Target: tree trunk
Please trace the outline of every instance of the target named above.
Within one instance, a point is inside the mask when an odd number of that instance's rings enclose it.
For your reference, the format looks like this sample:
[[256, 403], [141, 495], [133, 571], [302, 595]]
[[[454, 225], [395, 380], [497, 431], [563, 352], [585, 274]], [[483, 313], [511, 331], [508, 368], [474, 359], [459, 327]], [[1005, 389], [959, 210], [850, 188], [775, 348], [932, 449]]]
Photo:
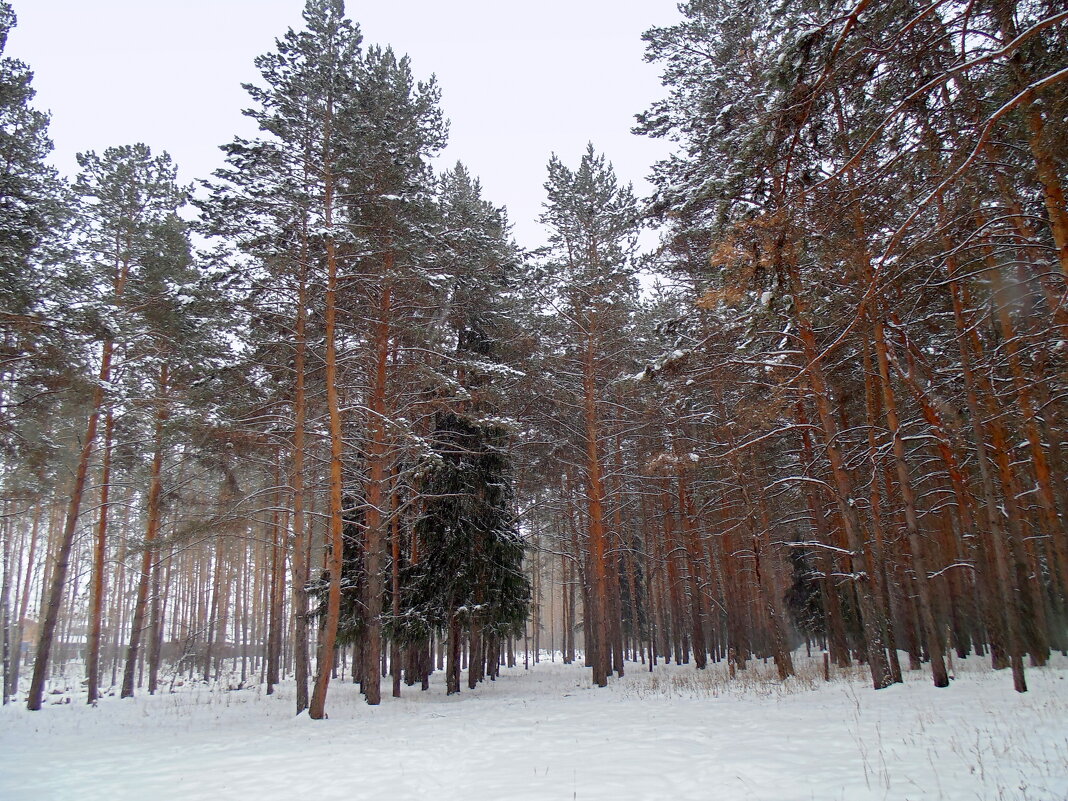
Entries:
[[[794, 299], [794, 314], [803, 348], [803, 353], [817, 411], [825, 440], [827, 457], [830, 464], [840, 514], [853, 560], [863, 560], [866, 536], [855, 508], [852, 493], [852, 481], [838, 446], [839, 431], [830, 407], [829, 391], [820, 361], [820, 355], [812, 327], [807, 318], [797, 264], [788, 264], [786, 269]], [[888, 687], [892, 682], [881, 632], [881, 627], [869, 577], [854, 568], [853, 574], [859, 605], [860, 623], [865, 636], [865, 646], [874, 689]]]
[[[396, 489], [397, 483], [396, 471], [394, 471], [394, 488], [391, 494], [391, 513], [393, 518], [391, 525], [391, 609], [394, 622], [399, 621], [401, 608], [400, 603], [401, 584], [400, 579], [400, 526], [398, 509], [399, 503]], [[401, 697], [401, 666], [399, 637], [395, 635], [391, 642], [390, 657], [392, 676], [392, 697]]]
[[24, 621], [28, 611], [40, 530], [40, 521], [44, 507], [42, 503], [37, 503], [31, 527], [29, 551], [27, 559], [25, 577], [22, 584], [21, 593], [15, 624], [14, 643], [16, 654], [9, 679], [8, 695], [12, 697], [17, 694], [22, 662], [22, 644], [24, 628]]
[[324, 312], [325, 376], [329, 425], [330, 452], [329, 489], [329, 546], [331, 550], [330, 583], [317, 677], [309, 708], [309, 716], [313, 719], [322, 719], [326, 716], [325, 704], [334, 656], [337, 631], [340, 615], [340, 592], [343, 561], [343, 532], [342, 503], [343, 487], [342, 468], [343, 446], [341, 417], [337, 383], [337, 359], [336, 324], [338, 275], [336, 245], [332, 234], [335, 181], [332, 170], [333, 156], [331, 149], [332, 103], [328, 102], [325, 121], [323, 162], [325, 166], [324, 225], [326, 232], [327, 287]]
[[1001, 523], [1001, 515], [989, 467], [990, 461], [986, 445], [986, 432], [983, 425], [984, 414], [979, 402], [977, 384], [972, 365], [972, 351], [960, 288], [954, 280], [949, 286], [953, 303], [956, 338], [959, 352], [981, 483], [989, 537], [1004, 614], [999, 616], [1005, 623], [1005, 646], [1008, 653], [1016, 692], [1023, 692], [1027, 690], [1022, 655], [1022, 645], [1018, 627], [1023, 591], [1016, 583], [1017, 571], [1010, 567], [1010, 557]]
[[281, 521], [280, 509], [282, 501], [280, 489], [282, 478], [281, 453], [275, 452], [276, 461], [274, 478], [273, 509], [271, 519], [271, 572], [267, 667], [267, 685], [266, 694], [271, 695], [280, 679], [284, 602], [285, 560], [285, 531]]
[[884, 328], [876, 310], [873, 321], [873, 331], [885, 414], [891, 438], [899, 491], [902, 498], [907, 531], [910, 545], [917, 596], [931, 663], [933, 682], [936, 687], [947, 687], [949, 682], [944, 660], [941, 632], [935, 617], [920, 531], [916, 515], [915, 502], [897, 411], [895, 394], [890, 379]]
[[701, 550], [696, 539], [696, 531], [689, 514], [689, 506], [687, 482], [684, 467], [680, 464], [676, 475], [678, 512], [683, 535], [687, 566], [687, 574], [690, 598], [690, 611], [691, 633], [695, 668], [703, 670], [707, 665], [707, 647], [705, 639], [700, 566], [700, 556]]
[[[607, 581], [605, 565], [605, 534], [603, 505], [604, 491], [598, 444], [599, 429], [596, 402], [596, 373], [593, 331], [587, 333], [584, 364], [584, 409], [586, 444], [587, 496], [591, 581], [590, 594], [591, 608], [588, 612], [591, 618], [593, 681], [597, 686], [603, 687], [607, 685], [610, 658], [607, 619]], [[587, 651], [591, 648], [591, 643], [587, 642]]]
[[[391, 333], [392, 295], [391, 277], [394, 261], [394, 251], [387, 250], [383, 264], [382, 288], [374, 334], [374, 359], [369, 402], [369, 420], [370, 440], [368, 456], [368, 476], [365, 494], [365, 603], [367, 619], [366, 644], [369, 663], [376, 664], [381, 660], [382, 652], [381, 616], [384, 587], [382, 564], [386, 539], [383, 507], [386, 501], [387, 475], [386, 409], [389, 349]], [[379, 681], [370, 681], [363, 689], [368, 705], [378, 705], [382, 699]]]
[[168, 366], [165, 362], [160, 369], [154, 439], [154, 454], [151, 468], [147, 515], [146, 535], [143, 548], [141, 569], [121, 691], [121, 698], [133, 697], [134, 692], [134, 680], [146, 610], [154, 549], [160, 522], [161, 477], [163, 456], [164, 426], [167, 419], [166, 395], [168, 386]]
[[0, 652], [0, 664], [2, 671], [0, 678], [0, 697], [2, 697], [2, 705], [6, 706], [9, 702], [9, 693], [12, 655], [10, 603], [12, 564], [11, 543], [15, 526], [11, 517], [4, 513], [0, 528], [0, 569], [3, 573], [3, 578], [0, 584]]
[[447, 695], [458, 694], [460, 690], [460, 648], [461, 630], [458, 616], [455, 610], [450, 610], [448, 615], [449, 623], [447, 648], [446, 677]]
[[98, 383], [94, 389], [91, 411], [88, 418], [65, 521], [52, 572], [45, 610], [44, 618], [41, 623], [34, 667], [26, 708], [32, 711], [39, 710], [42, 706], [44, 689], [58, 616], [62, 601], [72, 547], [91, 456], [104, 399], [104, 388], [110, 379], [113, 343], [109, 340], [104, 343], [102, 360]]
[[292, 596], [292, 612], [294, 620], [294, 663], [296, 715], [308, 708], [308, 675], [309, 671], [307, 593], [306, 587], [309, 577], [309, 567], [305, 552], [310, 538], [306, 529], [304, 502], [304, 474], [306, 407], [305, 379], [307, 295], [305, 278], [307, 246], [303, 244], [302, 251], [301, 273], [297, 301], [296, 330], [294, 412], [295, 419], [291, 474], [293, 498], [293, 513]]
[[94, 548], [91, 588], [90, 613], [86, 662], [87, 694], [87, 703], [94, 706], [98, 698], [99, 688], [99, 664], [101, 633], [105, 587], [105, 563], [109, 505], [112, 440], [114, 426], [113, 413], [109, 410], [105, 416], [103, 461], [101, 469], [101, 485], [100, 504]]
[[152, 566], [149, 632], [146, 660], [148, 664], [148, 691], [150, 695], [155, 693], [158, 687], [158, 678], [160, 666], [162, 627], [163, 602], [162, 555], [158, 550]]
[[903, 679], [897, 648], [893, 598], [888, 586], [889, 578], [886, 563], [885, 536], [882, 515], [882, 499], [879, 479], [882, 468], [878, 455], [879, 451], [876, 428], [881, 411], [880, 397], [876, 387], [876, 377], [872, 368], [870, 344], [865, 336], [863, 344], [863, 356], [868, 436], [868, 458], [871, 465], [870, 502], [874, 539], [871, 551], [872, 563], [869, 567], [875, 583], [876, 600], [880, 605], [881, 615], [885, 623], [884, 634], [886, 640], [889, 666], [894, 683], [902, 683]]
[[[806, 489], [806, 495], [813, 520], [813, 529], [817, 541], [824, 547], [816, 548], [818, 569], [822, 575], [821, 595], [827, 630], [827, 649], [831, 660], [838, 666], [846, 667], [852, 662], [846, 637], [839, 593], [833, 578], [835, 560], [831, 554], [831, 533], [823, 501], [810, 489]], [[795, 409], [796, 418], [801, 431], [802, 455], [806, 464], [816, 464], [815, 453], [803, 399], [798, 399]]]

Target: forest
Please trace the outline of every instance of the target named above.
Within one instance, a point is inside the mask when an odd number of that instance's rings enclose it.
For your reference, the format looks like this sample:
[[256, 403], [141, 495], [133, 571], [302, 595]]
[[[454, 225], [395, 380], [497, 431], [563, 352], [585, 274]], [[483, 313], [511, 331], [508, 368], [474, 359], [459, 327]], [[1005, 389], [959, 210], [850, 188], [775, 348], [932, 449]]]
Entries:
[[[434, 672], [460, 697], [509, 668], [547, 659], [584, 665], [595, 687], [662, 665], [726, 666], [732, 679], [767, 663], [786, 682], [802, 655], [823, 660], [824, 670], [862, 670], [868, 687], [884, 691], [918, 670], [935, 688], [949, 687], [954, 660], [981, 659], [1019, 694], [1068, 641], [1068, 11], [1055, 0], [798, 0], [776, 4], [688, 0], [678, 23], [645, 32], [646, 58], [662, 71], [663, 99], [637, 112], [634, 134], [670, 141], [673, 155], [650, 166], [653, 195], [641, 198], [615, 175], [609, 152], [547, 153], [542, 218], [547, 246], [526, 249], [468, 167], [435, 162], [449, 132], [431, 66], [365, 40], [339, 0], [306, 0], [302, 28], [283, 33], [255, 64], [260, 79], [244, 88], [258, 134], [222, 143], [226, 166], [184, 186], [169, 155], [135, 143], [80, 153], [75, 177], [50, 167], [49, 116], [34, 105], [32, 64], [0, 58], [0, 618], [3, 701], [40, 711], [55, 688], [80, 687], [79, 703], [170, 692], [178, 685], [295, 687], [290, 713], [325, 719], [334, 683], [355, 680], [367, 705], [429, 689]], [[0, 53], [17, 20], [11, 4], [0, 1]]]

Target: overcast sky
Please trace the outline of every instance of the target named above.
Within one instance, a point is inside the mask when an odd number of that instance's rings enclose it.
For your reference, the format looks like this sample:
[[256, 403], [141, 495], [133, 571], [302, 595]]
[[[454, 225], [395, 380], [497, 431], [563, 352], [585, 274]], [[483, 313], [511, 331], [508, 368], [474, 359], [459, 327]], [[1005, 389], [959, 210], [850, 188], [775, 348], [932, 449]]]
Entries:
[[[508, 206], [519, 243], [531, 247], [543, 241], [538, 224], [547, 160], [554, 151], [573, 166], [590, 140], [612, 160], [620, 177], [645, 195], [648, 166], [667, 152], [666, 144], [629, 134], [635, 115], [662, 94], [656, 67], [643, 62], [642, 31], [653, 25], [671, 24], [679, 17], [673, 1], [544, 0], [536, 4], [484, 0], [364, 2], [348, 1], [347, 14], [361, 26], [366, 42], [387, 44], [410, 56], [417, 77], [437, 74], [452, 132], [443, 165], [462, 159], [482, 180], [486, 199]], [[218, 146], [254, 128], [239, 112], [249, 104], [240, 83], [257, 80], [253, 57], [273, 49], [274, 39], [301, 22], [302, 0], [11, 0], [19, 20], [5, 54], [25, 60], [35, 72], [36, 106], [52, 113], [51, 134], [56, 146], [53, 162], [65, 175], [75, 174], [75, 152], [141, 141], [173, 155], [184, 181], [207, 177], [222, 162]]]

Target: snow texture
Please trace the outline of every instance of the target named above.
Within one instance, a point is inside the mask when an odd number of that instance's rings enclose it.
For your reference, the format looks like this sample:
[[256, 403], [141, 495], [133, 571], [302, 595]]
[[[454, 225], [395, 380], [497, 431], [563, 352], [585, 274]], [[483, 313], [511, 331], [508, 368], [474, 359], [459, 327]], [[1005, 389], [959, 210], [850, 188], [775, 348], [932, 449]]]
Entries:
[[365, 707], [351, 682], [331, 682], [326, 722], [292, 717], [292, 684], [269, 698], [258, 688], [230, 691], [198, 684], [126, 701], [107, 696], [96, 709], [85, 707], [76, 696], [52, 695], [43, 711], [32, 713], [17, 705], [0, 710], [0, 799], [7, 801], [170, 801], [180, 799], [331, 800], [538, 801], [563, 800], [825, 801], [1019, 799], [1061, 801], [1068, 796], [1068, 661], [1028, 672], [1029, 694], [1014, 694], [1007, 672], [993, 673], [980, 659], [956, 664], [957, 678], [947, 690], [934, 689], [925, 672], [910, 673], [906, 684], [875, 692], [867, 686], [862, 668], [839, 673], [829, 684], [822, 681], [818, 659], [798, 655], [802, 675], [783, 684], [774, 680], [772, 667], [757, 664], [730, 681], [722, 664], [699, 673], [690, 666], [661, 666], [651, 675], [640, 665], [628, 665], [628, 675], [605, 689], [591, 687], [588, 669], [556, 663], [502, 670], [501, 679], [447, 698], [438, 672], [428, 693], [406, 687], [401, 701], [385, 697], [380, 708]]

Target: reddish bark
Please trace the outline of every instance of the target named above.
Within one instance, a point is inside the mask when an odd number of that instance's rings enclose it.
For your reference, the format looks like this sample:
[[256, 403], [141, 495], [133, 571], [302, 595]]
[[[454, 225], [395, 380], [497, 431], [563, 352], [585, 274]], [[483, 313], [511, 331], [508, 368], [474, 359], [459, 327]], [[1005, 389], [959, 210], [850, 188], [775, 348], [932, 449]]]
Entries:
[[133, 697], [135, 674], [145, 621], [151, 574], [156, 541], [160, 527], [161, 505], [162, 468], [164, 449], [164, 426], [168, 416], [166, 396], [168, 391], [169, 367], [165, 362], [160, 368], [154, 438], [154, 453], [150, 471], [150, 478], [145, 539], [143, 545], [141, 568], [121, 691], [121, 698]]

